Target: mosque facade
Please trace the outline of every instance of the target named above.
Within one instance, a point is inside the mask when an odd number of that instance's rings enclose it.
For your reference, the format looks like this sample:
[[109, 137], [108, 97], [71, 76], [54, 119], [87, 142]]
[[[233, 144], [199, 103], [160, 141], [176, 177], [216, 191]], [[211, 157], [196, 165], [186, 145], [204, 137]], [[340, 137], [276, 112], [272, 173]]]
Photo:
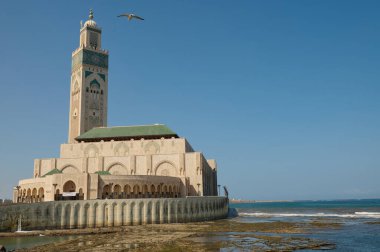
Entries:
[[216, 160], [206, 159], [202, 153], [194, 150], [186, 139], [177, 135], [174, 131], [165, 125], [161, 124], [115, 127], [107, 127], [108, 81], [108, 51], [102, 49], [102, 30], [96, 23], [91, 12], [89, 18], [81, 27], [79, 48], [72, 53], [72, 61], [68, 142], [61, 145], [59, 158], [34, 159], [33, 178], [20, 180], [13, 192], [13, 203], [33, 203], [53, 201], [78, 200], [172, 198], [186, 198], [190, 196], [217, 196], [217, 169]]

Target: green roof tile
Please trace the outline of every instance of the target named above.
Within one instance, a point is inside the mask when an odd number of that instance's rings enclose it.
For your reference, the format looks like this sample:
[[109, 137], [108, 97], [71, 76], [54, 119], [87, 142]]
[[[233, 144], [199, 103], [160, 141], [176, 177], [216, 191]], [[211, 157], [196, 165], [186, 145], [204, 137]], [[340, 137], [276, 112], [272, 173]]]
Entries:
[[134, 138], [135, 139], [144, 138], [148, 139], [155, 138], [155, 139], [163, 137], [174, 137], [178, 138], [177, 134], [165, 125], [159, 124], [153, 124], [155, 125], [132, 126], [110, 127], [102, 127], [94, 128], [84, 133], [76, 138], [77, 141], [89, 141], [110, 140], [114, 139], [115, 140], [125, 140]]
[[96, 171], [98, 172], [94, 172], [100, 175], [110, 175], [112, 174], [108, 171]]
[[49, 176], [47, 175], [59, 174], [63, 172], [61, 171], [56, 168], [50, 171], [41, 177]]

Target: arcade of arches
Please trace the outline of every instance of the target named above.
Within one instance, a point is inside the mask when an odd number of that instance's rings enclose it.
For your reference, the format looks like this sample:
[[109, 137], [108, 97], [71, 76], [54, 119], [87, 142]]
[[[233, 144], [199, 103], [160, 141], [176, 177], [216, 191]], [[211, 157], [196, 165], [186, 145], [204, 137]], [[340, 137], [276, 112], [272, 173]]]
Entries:
[[34, 188], [29, 188], [27, 189], [25, 188], [19, 191], [18, 202], [27, 203], [31, 203], [44, 202], [44, 196], [45, 198], [44, 192], [44, 188], [42, 187], [38, 188], [40, 189]]
[[159, 184], [153, 184], [147, 185], [149, 184], [137, 185], [137, 184], [132, 186], [128, 184], [122, 186], [118, 184], [113, 185], [111, 182], [110, 184], [104, 185], [102, 192], [102, 199], [110, 198], [111, 199], [117, 199], [140, 198], [175, 198], [180, 197], [180, 188], [176, 185], [169, 184], [169, 185], [161, 183]]
[[[181, 197], [181, 186], [183, 186], [179, 178], [173, 178], [156, 176], [150, 177], [152, 176], [127, 176], [129, 177], [121, 180], [122, 176], [118, 176], [119, 179], [115, 179], [111, 178], [99, 181], [97, 192], [97, 199], [123, 199], [146, 198], [177, 198]], [[61, 187], [53, 183], [54, 201], [67, 200], [82, 200], [86, 199], [85, 194], [85, 190], [77, 185], [73, 180], [66, 180]], [[18, 189], [18, 203], [28, 203], [45, 202], [45, 190], [43, 187], [38, 188], [22, 188]]]

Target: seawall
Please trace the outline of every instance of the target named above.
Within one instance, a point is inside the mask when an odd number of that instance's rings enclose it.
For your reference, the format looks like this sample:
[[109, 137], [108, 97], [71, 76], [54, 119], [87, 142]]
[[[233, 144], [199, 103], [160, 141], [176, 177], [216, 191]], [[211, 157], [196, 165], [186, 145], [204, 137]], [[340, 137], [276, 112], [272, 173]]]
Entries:
[[56, 201], [27, 204], [17, 204], [0, 207], [0, 231], [16, 231], [18, 222], [21, 216], [21, 224], [22, 230], [51, 229], [69, 229], [122, 226], [127, 225], [157, 224], [162, 223], [178, 223], [193, 222], [211, 220], [226, 218], [228, 213], [228, 200], [226, 197], [207, 196], [203, 197], [169, 198], [122, 199], [88, 200], [60, 201]]

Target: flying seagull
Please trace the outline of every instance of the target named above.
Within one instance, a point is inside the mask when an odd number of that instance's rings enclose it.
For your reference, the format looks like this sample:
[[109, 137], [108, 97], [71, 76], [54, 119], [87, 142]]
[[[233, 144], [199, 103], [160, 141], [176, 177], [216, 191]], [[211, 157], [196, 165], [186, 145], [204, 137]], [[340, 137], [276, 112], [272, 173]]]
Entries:
[[129, 21], [134, 18], [136, 19], [143, 20], [144, 20], [143, 18], [131, 13], [132, 14], [126, 13], [116, 16], [119, 17], [127, 17]]

